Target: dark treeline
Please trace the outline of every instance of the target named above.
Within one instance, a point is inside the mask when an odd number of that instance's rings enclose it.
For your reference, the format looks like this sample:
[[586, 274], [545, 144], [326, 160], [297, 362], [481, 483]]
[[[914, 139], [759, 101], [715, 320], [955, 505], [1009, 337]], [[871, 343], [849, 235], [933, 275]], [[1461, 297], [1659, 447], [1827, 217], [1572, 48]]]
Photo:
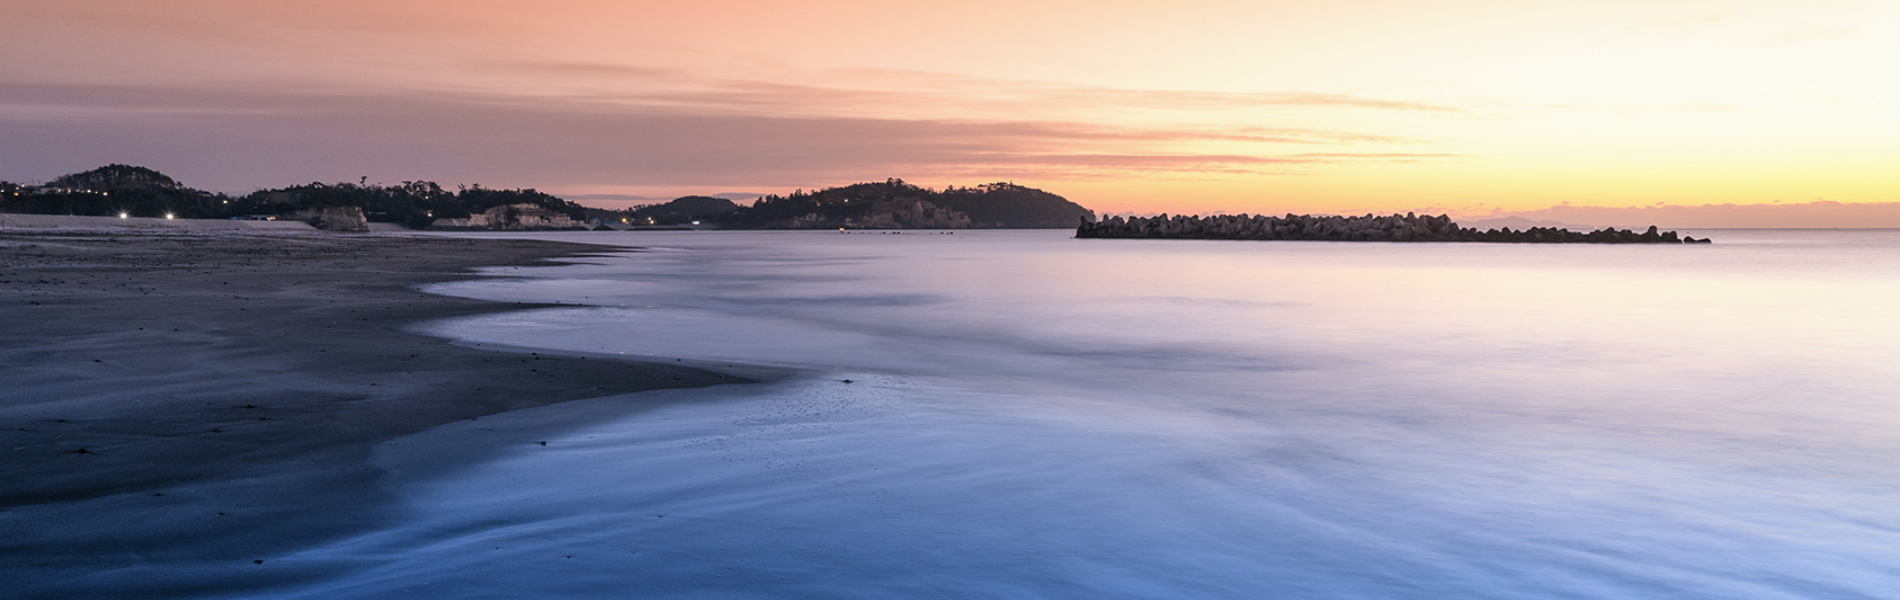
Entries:
[[500, 205], [533, 204], [576, 220], [644, 226], [684, 225], [696, 221], [708, 226], [763, 229], [808, 228], [1065, 228], [1080, 220], [1092, 219], [1094, 213], [1058, 195], [1009, 182], [933, 190], [896, 179], [762, 197], [748, 207], [717, 197], [687, 196], [666, 203], [618, 210], [589, 208], [531, 189], [497, 190], [474, 185], [449, 190], [429, 181], [408, 181], [395, 185], [356, 183], [315, 183], [263, 190], [236, 196], [192, 189], [156, 171], [142, 167], [115, 164], [58, 178], [44, 185], [28, 186], [0, 182], [0, 212], [51, 214], [216, 219], [258, 216], [285, 217], [329, 207], [359, 207], [369, 221], [398, 223], [414, 229], [427, 228], [437, 219], [462, 219]]
[[1066, 228], [1080, 218], [1092, 218], [1092, 212], [1060, 196], [1037, 189], [1001, 182], [969, 187], [950, 187], [938, 192], [893, 178], [882, 182], [862, 183], [810, 192], [799, 190], [785, 196], [773, 195], [760, 198], [750, 206], [737, 209], [725, 221], [733, 227], [766, 228], [905, 227], [908, 219], [955, 224], [935, 226], [985, 228]]
[[[349, 183], [329, 184], [315, 183], [252, 193], [244, 198], [242, 206], [272, 214], [284, 214], [324, 206], [355, 206], [363, 208], [369, 221], [398, 223], [414, 229], [426, 228], [437, 218], [465, 218], [493, 207], [517, 204], [533, 204], [581, 221], [587, 220], [588, 209], [563, 199], [531, 189], [491, 189], [476, 185], [461, 187], [454, 191], [445, 190], [434, 182], [418, 181], [392, 185]], [[239, 211], [235, 216], [253, 213]]]
[[1518, 231], [1507, 228], [1487, 230], [1460, 227], [1447, 216], [1418, 216], [1408, 213], [1404, 215], [1378, 216], [1314, 216], [1289, 214], [1283, 217], [1238, 215], [1200, 216], [1115, 217], [1098, 222], [1082, 222], [1076, 231], [1077, 238], [1126, 238], [1420, 242], [1569, 243], [1598, 243], [1617, 244], [1640, 243], [1710, 243], [1708, 239], [1678, 236], [1676, 232], [1660, 232], [1653, 226], [1643, 233], [1609, 228], [1583, 233], [1556, 228], [1534, 228]]
[[425, 228], [436, 218], [464, 218], [496, 206], [529, 203], [585, 221], [587, 208], [532, 189], [490, 189], [475, 185], [446, 190], [434, 182], [420, 181], [391, 185], [359, 183], [315, 183], [259, 191], [238, 197], [192, 189], [156, 171], [142, 167], [115, 164], [84, 172], [63, 176], [36, 187], [0, 182], [0, 212], [105, 216], [164, 217], [218, 219], [260, 215], [279, 216], [327, 206], [360, 206], [370, 221], [398, 223], [413, 228]]
[[114, 164], [85, 172], [61, 176], [41, 186], [26, 186], [10, 183], [0, 183], [0, 211], [17, 213], [113, 216], [124, 214], [146, 217], [158, 217], [170, 214], [183, 218], [205, 215], [221, 215], [230, 209], [232, 198], [189, 188], [156, 171], [142, 167]]
[[[616, 220], [612, 217], [625, 218], [627, 223], [639, 225], [678, 225], [698, 221], [725, 222], [741, 207], [729, 199], [705, 196], [686, 196], [664, 203], [635, 207], [620, 214], [616, 211], [607, 215], [605, 220]], [[595, 213], [606, 212], [599, 209], [590, 209]]]

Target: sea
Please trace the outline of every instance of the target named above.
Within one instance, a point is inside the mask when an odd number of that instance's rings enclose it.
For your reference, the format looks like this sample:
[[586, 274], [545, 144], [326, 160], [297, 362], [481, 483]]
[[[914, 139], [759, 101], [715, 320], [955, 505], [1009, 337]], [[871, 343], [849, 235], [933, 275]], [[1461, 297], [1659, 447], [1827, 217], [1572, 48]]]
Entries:
[[1714, 245], [1553, 245], [1076, 239], [1063, 230], [916, 231], [573, 232], [505, 235], [613, 246], [563, 265], [487, 269], [476, 279], [426, 287], [430, 293], [524, 303], [533, 308], [420, 324], [416, 330], [475, 347], [666, 362], [761, 382], [611, 396], [454, 423], [377, 448], [383, 487], [400, 500], [390, 525], [277, 560], [345, 566], [280, 598], [622, 598], [1843, 599], [1900, 598], [1900, 230], [1695, 230]]

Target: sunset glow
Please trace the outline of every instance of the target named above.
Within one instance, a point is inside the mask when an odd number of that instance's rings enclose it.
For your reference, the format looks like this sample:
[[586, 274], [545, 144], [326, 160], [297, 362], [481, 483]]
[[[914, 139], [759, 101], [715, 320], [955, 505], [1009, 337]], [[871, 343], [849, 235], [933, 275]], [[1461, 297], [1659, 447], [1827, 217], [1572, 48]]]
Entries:
[[967, 598], [1768, 600], [1893, 597], [1900, 588], [1900, 339], [1891, 323], [1900, 283], [1900, 0], [1179, 0], [1169, 3], [1057, 0], [698, 0], [0, 0], [0, 427], [9, 449], [0, 497], [0, 587], [20, 598], [436, 599]]
[[1352, 212], [1413, 210], [1467, 214], [1557, 206], [1900, 201], [1900, 80], [1889, 57], [1900, 56], [1900, 5], [1889, 2], [1578, 2], [1216, 1], [1116, 6], [1092, 2], [505, 2], [337, 1], [268, 5], [246, 1], [6, 2], [10, 32], [0, 39], [0, 180], [39, 180], [112, 162], [149, 165], [196, 187], [234, 192], [307, 181], [413, 180], [533, 187], [604, 207], [692, 193], [774, 193], [894, 177], [933, 187], [1006, 180], [1050, 190], [1101, 212]]

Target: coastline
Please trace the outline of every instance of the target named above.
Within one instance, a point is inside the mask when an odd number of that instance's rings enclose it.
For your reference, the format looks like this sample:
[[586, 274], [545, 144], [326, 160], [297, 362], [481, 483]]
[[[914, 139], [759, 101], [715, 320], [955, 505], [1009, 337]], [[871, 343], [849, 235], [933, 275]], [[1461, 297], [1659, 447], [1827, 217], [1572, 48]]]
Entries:
[[415, 322], [536, 307], [427, 294], [415, 286], [471, 278], [473, 267], [534, 265], [619, 248], [527, 240], [295, 233], [150, 233], [0, 230], [0, 302], [9, 313], [0, 323], [0, 433], [7, 455], [0, 476], [0, 586], [28, 597], [197, 597], [235, 595], [320, 579], [329, 573], [265, 569], [255, 562], [386, 524], [392, 497], [376, 485], [381, 472], [368, 461], [375, 445], [448, 423], [533, 407], [656, 389], [705, 387], [748, 380], [682, 365], [468, 347], [408, 330]]

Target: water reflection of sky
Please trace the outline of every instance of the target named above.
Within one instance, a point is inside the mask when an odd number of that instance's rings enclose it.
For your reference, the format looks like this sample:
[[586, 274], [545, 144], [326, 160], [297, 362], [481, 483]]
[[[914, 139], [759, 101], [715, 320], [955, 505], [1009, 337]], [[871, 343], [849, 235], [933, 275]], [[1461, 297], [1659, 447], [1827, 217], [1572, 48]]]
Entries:
[[[464, 339], [584, 351], [792, 364], [849, 374], [873, 385], [831, 389], [823, 376], [671, 413], [600, 426], [586, 464], [542, 457], [510, 458], [482, 477], [416, 484], [419, 503], [491, 492], [498, 480], [534, 470], [549, 488], [588, 499], [525, 513], [444, 512], [435, 519], [503, 522], [583, 546], [607, 542], [564, 537], [556, 523], [610, 518], [634, 501], [721, 517], [651, 539], [679, 545], [659, 575], [624, 574], [622, 584], [686, 583], [707, 571], [676, 561], [726, 561], [697, 539], [722, 536], [747, 557], [726, 592], [769, 590], [767, 573], [811, 594], [873, 596], [929, 588], [1037, 596], [1082, 589], [1108, 596], [1307, 597], [1853, 597], [1899, 586], [1896, 523], [1900, 396], [1889, 383], [1900, 346], [1885, 312], [1900, 296], [1900, 232], [1716, 232], [1712, 247], [1078, 241], [1054, 232], [973, 232], [950, 236], [855, 236], [770, 232], [631, 236], [563, 233], [562, 239], [635, 240], [653, 251], [437, 290], [479, 297], [588, 303], [592, 308], [538, 310], [443, 323], [436, 331]], [[840, 546], [816, 562], [780, 557], [819, 531]], [[759, 479], [742, 467], [795, 456], [807, 475]], [[864, 519], [900, 506], [903, 519]]]

